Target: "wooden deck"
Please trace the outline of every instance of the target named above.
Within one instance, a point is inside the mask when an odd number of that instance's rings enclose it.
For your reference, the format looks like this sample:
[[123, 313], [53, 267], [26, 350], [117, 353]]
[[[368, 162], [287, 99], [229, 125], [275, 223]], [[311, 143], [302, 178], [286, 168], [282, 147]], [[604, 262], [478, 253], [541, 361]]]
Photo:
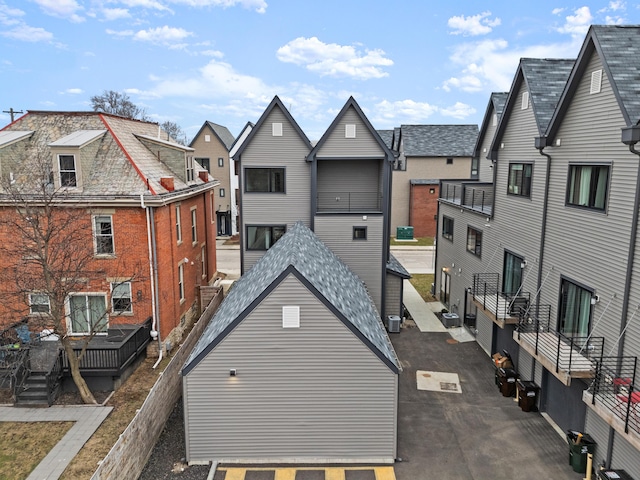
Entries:
[[473, 303], [490, 319], [501, 328], [505, 329], [505, 325], [516, 324], [520, 321], [518, 317], [514, 317], [508, 314], [509, 306], [507, 299], [503, 296], [489, 295], [485, 296], [481, 295], [473, 295]]
[[[547, 370], [564, 384], [569, 386], [572, 378], [593, 378], [594, 374], [592, 361], [580, 353], [575, 348], [573, 349], [567, 344], [559, 340], [557, 336], [549, 332], [540, 332], [536, 334], [535, 332], [519, 333], [516, 331], [513, 335], [514, 340], [525, 350], [543, 365]], [[538, 339], [537, 355], [536, 353], [536, 335]], [[558, 356], [558, 342], [560, 342], [559, 359]]]
[[[637, 410], [630, 413], [632, 418], [630, 418], [628, 432], [625, 432], [625, 423], [623, 419], [624, 416], [610, 408], [613, 400], [605, 397], [601, 394], [596, 395], [596, 399], [593, 403], [593, 396], [591, 392], [584, 390], [582, 398], [583, 402], [592, 410], [636, 449], [640, 451], [640, 421]], [[624, 404], [622, 408], [627, 408]], [[611, 393], [610, 397], [614, 397]]]

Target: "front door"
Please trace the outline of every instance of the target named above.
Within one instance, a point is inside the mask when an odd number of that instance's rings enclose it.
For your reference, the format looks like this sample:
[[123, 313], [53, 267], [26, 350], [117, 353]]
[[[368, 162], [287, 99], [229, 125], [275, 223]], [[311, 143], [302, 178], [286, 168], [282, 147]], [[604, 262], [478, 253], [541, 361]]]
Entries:
[[520, 291], [522, 283], [522, 275], [524, 259], [508, 251], [505, 251], [504, 261], [503, 284], [503, 292], [508, 295], [513, 295]]
[[450, 303], [449, 299], [450, 295], [450, 277], [448, 273], [443, 269], [441, 279], [441, 284], [440, 301], [448, 310], [450, 307]]

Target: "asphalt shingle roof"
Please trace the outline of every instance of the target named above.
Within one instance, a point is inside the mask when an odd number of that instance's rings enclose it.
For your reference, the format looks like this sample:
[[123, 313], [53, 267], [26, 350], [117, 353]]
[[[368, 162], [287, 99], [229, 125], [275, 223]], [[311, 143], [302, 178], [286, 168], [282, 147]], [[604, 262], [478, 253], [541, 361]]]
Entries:
[[377, 132], [388, 147], [390, 149], [392, 149], [392, 144], [394, 131], [392, 130], [377, 130]]
[[457, 157], [472, 156], [478, 133], [478, 125], [401, 125], [401, 131], [404, 156], [445, 157]]
[[207, 123], [210, 127], [216, 134], [224, 144], [228, 151], [230, 150], [235, 140], [235, 138], [228, 129], [227, 127], [208, 121]]
[[536, 121], [540, 135], [544, 134], [551, 120], [557, 105], [560, 99], [575, 62], [575, 60], [565, 59], [544, 59], [522, 58], [520, 64], [527, 86]]
[[183, 367], [187, 372], [221, 340], [224, 333], [243, 312], [290, 266], [296, 270], [368, 340], [389, 363], [399, 369], [399, 363], [383, 325], [361, 279], [356, 275], [308, 228], [298, 221], [287, 233], [276, 242], [255, 265], [236, 282], [203, 333]]
[[493, 104], [494, 110], [498, 116], [498, 120], [500, 118], [504, 110], [505, 105], [508, 97], [508, 92], [493, 92], [491, 95], [491, 100]]
[[388, 271], [404, 278], [411, 278], [411, 275], [409, 273], [396, 258], [391, 253], [389, 259], [386, 266], [387, 271]]
[[591, 27], [595, 38], [600, 47], [605, 62], [617, 90], [620, 98], [631, 122], [636, 123], [640, 122], [640, 25], [634, 25], [619, 26], [615, 25], [595, 25]]

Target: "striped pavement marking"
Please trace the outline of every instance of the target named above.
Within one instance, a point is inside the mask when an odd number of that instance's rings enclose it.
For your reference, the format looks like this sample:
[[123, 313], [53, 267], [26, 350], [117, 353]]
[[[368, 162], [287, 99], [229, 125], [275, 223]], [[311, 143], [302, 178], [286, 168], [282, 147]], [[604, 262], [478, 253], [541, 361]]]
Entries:
[[347, 467], [325, 467], [316, 466], [312, 467], [284, 467], [280, 468], [268, 467], [219, 467], [217, 470], [225, 472], [225, 480], [245, 480], [246, 473], [250, 471], [263, 472], [275, 472], [274, 480], [296, 480], [296, 473], [299, 471], [324, 471], [325, 476], [325, 480], [345, 480], [347, 471], [359, 471], [363, 470], [374, 471], [376, 480], [396, 480], [394, 469], [390, 466], [369, 466]]

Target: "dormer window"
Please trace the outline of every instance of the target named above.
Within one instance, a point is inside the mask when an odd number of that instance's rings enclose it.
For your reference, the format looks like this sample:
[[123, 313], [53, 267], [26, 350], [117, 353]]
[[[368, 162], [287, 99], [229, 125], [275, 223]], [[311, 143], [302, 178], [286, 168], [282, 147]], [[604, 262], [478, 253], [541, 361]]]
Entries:
[[193, 182], [195, 177], [193, 158], [192, 156], [187, 156], [186, 159], [186, 181], [189, 182]]
[[74, 188], [78, 186], [75, 155], [60, 154], [58, 156], [59, 178], [60, 186], [63, 188]]

